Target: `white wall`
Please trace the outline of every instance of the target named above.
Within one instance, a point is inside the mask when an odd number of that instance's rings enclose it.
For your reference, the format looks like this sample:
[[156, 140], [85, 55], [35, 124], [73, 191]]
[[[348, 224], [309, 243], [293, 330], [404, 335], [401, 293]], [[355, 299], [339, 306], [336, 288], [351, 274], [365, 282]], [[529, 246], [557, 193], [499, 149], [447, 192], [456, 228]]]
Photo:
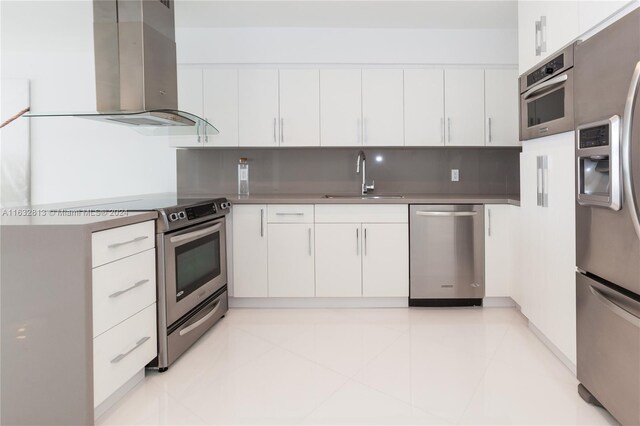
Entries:
[[517, 44], [517, 30], [477, 30], [467, 29], [461, 30], [386, 28], [292, 28], [176, 28], [178, 64], [196, 64], [301, 63], [347, 64], [352, 63], [381, 64], [517, 64], [518, 59]]
[[[36, 204], [148, 193], [176, 191], [175, 150], [169, 148], [165, 138], [143, 136], [125, 127], [76, 118], [32, 118], [31, 123], [31, 137], [32, 203]], [[95, 111], [95, 83], [93, 45], [93, 21], [92, 2], [87, 0], [65, 1], [4, 1], [0, 2], [1, 14], [1, 78], [29, 79], [31, 83], [31, 107], [33, 112], [84, 112]]]

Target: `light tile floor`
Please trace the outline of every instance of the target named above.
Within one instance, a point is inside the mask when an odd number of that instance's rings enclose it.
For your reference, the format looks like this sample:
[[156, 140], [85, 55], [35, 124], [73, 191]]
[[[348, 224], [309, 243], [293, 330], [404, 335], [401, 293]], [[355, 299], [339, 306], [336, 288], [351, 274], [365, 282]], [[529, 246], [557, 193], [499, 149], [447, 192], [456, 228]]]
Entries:
[[529, 330], [524, 316], [512, 308], [472, 308], [440, 309], [412, 308], [408, 309], [233, 309], [165, 373], [147, 372], [146, 378], [99, 420], [101, 425], [182, 424], [533, 424], [616, 424], [605, 411], [586, 404], [577, 396], [577, 379]]

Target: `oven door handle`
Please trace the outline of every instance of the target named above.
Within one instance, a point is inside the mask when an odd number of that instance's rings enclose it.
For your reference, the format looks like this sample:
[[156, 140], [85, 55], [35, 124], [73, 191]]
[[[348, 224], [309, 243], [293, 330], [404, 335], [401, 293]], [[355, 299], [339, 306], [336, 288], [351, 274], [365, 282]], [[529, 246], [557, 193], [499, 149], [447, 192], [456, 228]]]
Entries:
[[207, 321], [217, 312], [220, 307], [220, 300], [217, 300], [213, 306], [211, 307], [211, 311], [204, 316], [198, 320], [190, 324], [184, 328], [179, 331], [179, 335], [182, 336], [192, 331]]
[[218, 223], [210, 227], [180, 235], [174, 236], [170, 238], [170, 243], [184, 242], [182, 241], [194, 239], [205, 235], [210, 234], [220, 229], [223, 223]]
[[527, 99], [546, 88], [551, 86], [558, 85], [568, 80], [568, 74], [564, 74], [553, 78], [533, 87], [527, 91], [523, 95], [524, 99]]

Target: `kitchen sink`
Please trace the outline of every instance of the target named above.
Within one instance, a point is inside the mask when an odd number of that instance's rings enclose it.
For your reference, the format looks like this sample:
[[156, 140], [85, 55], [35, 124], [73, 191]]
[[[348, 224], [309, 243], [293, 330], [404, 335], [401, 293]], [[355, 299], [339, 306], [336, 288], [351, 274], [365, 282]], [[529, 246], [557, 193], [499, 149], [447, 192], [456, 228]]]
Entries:
[[323, 196], [323, 198], [332, 199], [400, 199], [405, 198], [404, 195], [394, 195], [372, 194], [327, 194]]

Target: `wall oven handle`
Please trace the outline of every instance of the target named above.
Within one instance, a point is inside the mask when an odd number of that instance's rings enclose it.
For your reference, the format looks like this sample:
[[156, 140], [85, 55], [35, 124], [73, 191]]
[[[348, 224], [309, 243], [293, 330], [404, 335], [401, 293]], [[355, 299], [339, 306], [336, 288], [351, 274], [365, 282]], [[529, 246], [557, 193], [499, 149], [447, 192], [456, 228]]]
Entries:
[[196, 238], [205, 235], [210, 234], [220, 229], [223, 223], [218, 223], [214, 225], [200, 230], [199, 230], [185, 234], [174, 236], [170, 238], [170, 242], [174, 243], [183, 241]]
[[631, 159], [633, 120], [640, 82], [640, 60], [636, 65], [632, 77], [625, 105], [624, 114], [622, 122], [622, 168], [624, 187], [624, 195], [627, 202], [633, 225], [637, 235], [640, 239], [640, 222], [635, 194], [635, 189], [633, 183], [633, 174]]
[[473, 216], [477, 215], [477, 211], [462, 211], [458, 212], [436, 211], [416, 211], [416, 215], [420, 216], [439, 217], [458, 217]]
[[561, 84], [569, 79], [566, 73], [559, 76], [552, 78], [533, 87], [526, 91], [523, 95], [524, 99], [528, 99], [535, 94], [548, 87]]
[[607, 297], [600, 291], [589, 285], [589, 289], [592, 294], [611, 311], [618, 316], [624, 320], [634, 325], [635, 327], [640, 328], [640, 319], [612, 301]]
[[217, 300], [215, 304], [211, 307], [211, 311], [204, 316], [198, 320], [190, 324], [186, 327], [180, 330], [179, 335], [182, 336], [192, 331], [210, 319], [218, 310], [220, 306], [220, 300]]
[[140, 236], [130, 240], [122, 242], [114, 243], [108, 245], [108, 248], [116, 248], [121, 246], [138, 242], [146, 239], [150, 237], [146, 236]]
[[132, 348], [126, 352], [118, 354], [117, 356], [110, 361], [113, 365], [114, 364], [119, 362], [130, 354], [141, 346], [148, 340], [150, 339], [150, 336], [145, 336], [137, 341], [133, 348]]
[[144, 279], [135, 283], [131, 286], [125, 289], [117, 291], [109, 295], [109, 298], [115, 298], [136, 288], [150, 281], [149, 279]]

